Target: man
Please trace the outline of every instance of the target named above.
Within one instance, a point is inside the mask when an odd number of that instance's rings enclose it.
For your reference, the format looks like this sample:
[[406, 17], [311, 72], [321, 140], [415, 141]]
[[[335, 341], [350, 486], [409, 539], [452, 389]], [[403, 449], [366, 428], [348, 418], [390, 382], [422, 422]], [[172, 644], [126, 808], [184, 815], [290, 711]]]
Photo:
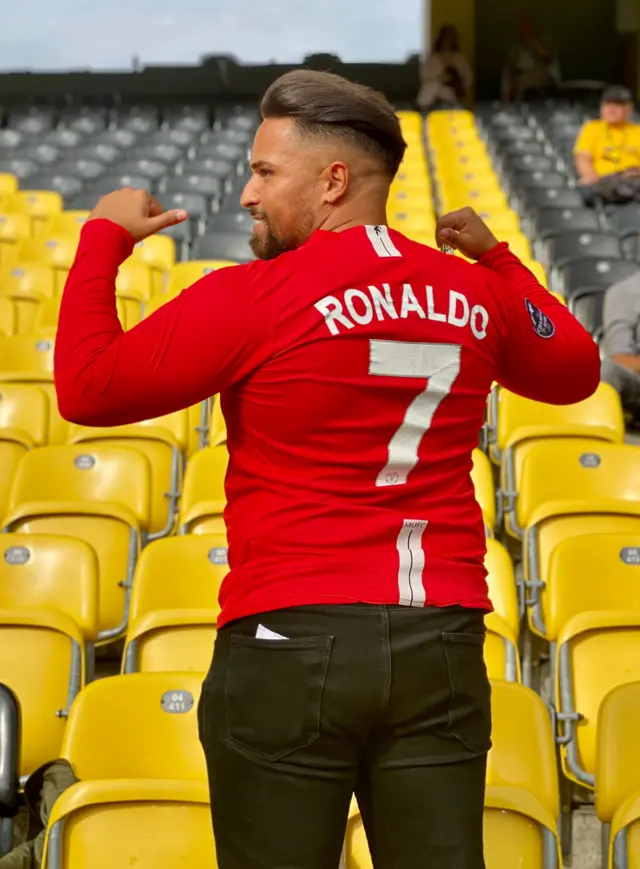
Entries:
[[586, 122], [579, 133], [574, 148], [575, 163], [581, 190], [587, 204], [592, 204], [597, 192], [608, 201], [626, 201], [635, 198], [640, 188], [640, 125], [630, 122], [633, 109], [633, 96], [627, 88], [619, 86], [611, 86], [603, 93], [600, 111], [600, 119]]
[[602, 364], [602, 379], [610, 383], [619, 392], [623, 407], [631, 416], [635, 425], [640, 425], [640, 272], [611, 287], [606, 293], [603, 311], [603, 348], [606, 354]]
[[222, 609], [213, 660], [199, 705], [200, 734], [207, 758], [219, 869], [337, 869], [352, 792], [356, 792], [377, 869], [481, 869], [483, 793], [490, 734], [489, 686], [483, 661], [483, 614], [489, 609], [483, 564], [485, 531], [469, 474], [488, 393], [494, 380], [531, 398], [559, 403], [579, 401], [594, 392], [599, 379], [599, 352], [589, 336], [468, 208], [439, 222], [439, 239], [482, 261], [476, 266], [413, 242], [386, 226], [385, 200], [405, 150], [398, 119], [382, 95], [330, 74], [298, 70], [279, 78], [266, 92], [252, 156], [252, 176], [241, 199], [256, 221], [251, 247], [261, 261], [211, 273], [126, 334], [116, 316], [114, 282], [118, 264], [130, 254], [134, 241], [185, 217], [181, 212], [166, 212], [145, 192], [124, 190], [103, 198], [85, 227], [63, 297], [56, 351], [56, 383], [62, 416], [86, 424], [123, 424], [177, 410], [221, 391], [228, 432], [227, 519], [231, 570], [220, 594]]

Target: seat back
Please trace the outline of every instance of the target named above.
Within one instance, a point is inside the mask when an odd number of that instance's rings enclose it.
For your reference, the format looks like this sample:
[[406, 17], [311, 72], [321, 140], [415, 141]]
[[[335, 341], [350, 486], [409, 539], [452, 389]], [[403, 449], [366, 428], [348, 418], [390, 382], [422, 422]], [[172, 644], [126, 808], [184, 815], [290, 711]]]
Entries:
[[21, 710], [22, 736], [20, 755], [20, 776], [28, 775], [43, 764], [59, 757], [65, 721], [62, 714], [81, 687], [84, 679], [84, 641], [79, 629], [69, 617], [55, 610], [21, 609], [11, 608], [0, 611], [0, 683], [9, 687], [18, 698]]
[[30, 221], [28, 216], [20, 213], [2, 212], [0, 215], [0, 265], [12, 264], [17, 260], [19, 245], [30, 237], [31, 231]]
[[61, 755], [70, 761], [78, 778], [83, 781], [99, 779], [157, 779], [206, 780], [206, 764], [198, 738], [197, 709], [203, 676], [196, 673], [164, 673], [160, 674], [133, 674], [105, 678], [89, 684], [76, 699], [70, 712]]
[[73, 210], [67, 210], [49, 215], [43, 222], [40, 232], [46, 236], [51, 236], [62, 235], [66, 236], [79, 235], [90, 213], [88, 209], [77, 209]]
[[226, 502], [224, 483], [228, 462], [228, 453], [225, 445], [210, 447], [199, 450], [189, 461], [184, 479], [179, 524], [183, 533], [189, 532], [198, 534], [217, 533], [224, 530], [223, 512]]
[[498, 395], [497, 436], [498, 447], [502, 451], [530, 438], [567, 436], [596, 438], [620, 444], [624, 438], [624, 418], [618, 393], [609, 384], [601, 382], [594, 394], [585, 400], [572, 405], [551, 405], [525, 398], [505, 389], [500, 389]]
[[62, 211], [63, 205], [62, 196], [58, 192], [51, 190], [41, 190], [29, 189], [16, 191], [10, 198], [9, 204], [12, 210], [28, 215], [32, 222], [34, 234], [40, 232], [49, 217]]
[[564, 625], [575, 616], [589, 611], [634, 610], [640, 613], [640, 521], [636, 531], [602, 533], [594, 529], [592, 533], [566, 537], [558, 541], [550, 553], [541, 599], [547, 638], [554, 642]]
[[519, 630], [519, 614], [517, 592], [513, 563], [506, 548], [500, 543], [492, 538], [486, 541], [486, 552], [484, 563], [487, 573], [487, 580], [489, 596], [495, 611], [508, 625], [512, 632], [517, 638]]
[[517, 506], [518, 523], [522, 529], [545, 518], [571, 513], [615, 513], [634, 516], [640, 515], [640, 504], [636, 496], [640, 488], [640, 453], [633, 445], [591, 441], [580, 438], [546, 439], [531, 445], [523, 458]]
[[473, 464], [471, 474], [476, 499], [481, 509], [488, 535], [492, 535], [495, 529], [496, 517], [495, 495], [492, 468], [488, 458], [480, 449], [474, 449], [473, 454]]
[[549, 711], [543, 700], [530, 689], [518, 684], [504, 681], [493, 681], [492, 686], [492, 747], [488, 755], [487, 785], [512, 787], [526, 790], [535, 795], [555, 819], [559, 814], [559, 798], [554, 736]]
[[148, 264], [140, 259], [135, 259], [131, 257], [120, 266], [116, 279], [116, 290], [120, 298], [127, 298], [142, 303], [150, 300], [154, 292], [153, 270]]
[[162, 610], [201, 609], [218, 609], [218, 595], [221, 584], [228, 572], [227, 549], [224, 537], [217, 534], [204, 534], [173, 537], [153, 542], [144, 549], [137, 564], [131, 602], [130, 618], [132, 624], [149, 613]]
[[640, 680], [640, 612], [623, 610], [602, 612], [586, 612], [572, 618], [563, 628], [558, 637], [558, 651], [556, 661], [556, 701], [558, 710], [564, 713], [576, 712], [581, 717], [574, 726], [575, 738], [570, 747], [562, 746], [561, 754], [565, 773], [568, 777], [588, 786], [594, 785], [583, 774], [593, 777], [596, 767], [596, 741], [598, 716], [600, 705], [609, 692], [620, 685]]
[[55, 272], [49, 265], [38, 263], [15, 263], [0, 269], [0, 293], [13, 301], [15, 306], [17, 319], [15, 333], [20, 334], [28, 333], [34, 330], [34, 319], [40, 300], [52, 297], [55, 291]]
[[53, 380], [53, 358], [54, 342], [53, 338], [35, 334], [26, 334], [0, 340], [0, 381], [10, 379], [14, 381], [27, 380]]
[[80, 445], [48, 446], [25, 454], [17, 473], [12, 491], [10, 509], [19, 510], [24, 503], [34, 503], [42, 505], [42, 509], [56, 513], [56, 504], [60, 502], [90, 505], [99, 501], [122, 506], [132, 514], [143, 529], [148, 526], [150, 489], [148, 461], [139, 452], [130, 449], [99, 446], [88, 449]]
[[58, 537], [7, 533], [0, 536], [0, 609], [49, 609], [64, 613], [76, 623], [88, 641], [95, 640], [98, 628], [98, 567], [95, 552], [85, 542], [69, 537]]
[[596, 808], [599, 819], [604, 823], [610, 823], [616, 811], [627, 799], [640, 792], [640, 731], [638, 725], [640, 718], [640, 680], [617, 686], [602, 701], [598, 714], [596, 752]]
[[4, 441], [0, 439], [0, 517], [4, 518], [8, 508], [11, 491], [16, 472], [20, 462], [28, 448], [26, 444], [16, 440]]
[[11, 383], [0, 383], [0, 439], [20, 440], [27, 445], [40, 446], [46, 443], [48, 435], [49, 402], [45, 393], [38, 387], [34, 385]]

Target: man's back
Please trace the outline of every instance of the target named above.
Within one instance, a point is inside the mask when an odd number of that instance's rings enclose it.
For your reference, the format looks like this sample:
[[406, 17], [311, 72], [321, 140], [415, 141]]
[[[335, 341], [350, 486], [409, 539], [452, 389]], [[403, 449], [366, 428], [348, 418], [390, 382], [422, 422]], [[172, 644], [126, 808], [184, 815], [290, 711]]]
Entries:
[[304, 245], [273, 260], [224, 269], [206, 276], [134, 329], [124, 333], [111, 299], [110, 277], [132, 249], [131, 236], [106, 219], [87, 223], [64, 297], [56, 346], [56, 383], [62, 416], [85, 425], [119, 425], [168, 413], [220, 392], [227, 421], [230, 456], [227, 487], [231, 571], [221, 591], [221, 622], [274, 608], [314, 603], [462, 604], [488, 608], [483, 565], [483, 526], [469, 474], [488, 392], [494, 380], [533, 399], [568, 404], [590, 395], [599, 380], [599, 354], [588, 334], [502, 244], [492, 247], [475, 266], [413, 242], [383, 226], [357, 226], [342, 232], [316, 231]]

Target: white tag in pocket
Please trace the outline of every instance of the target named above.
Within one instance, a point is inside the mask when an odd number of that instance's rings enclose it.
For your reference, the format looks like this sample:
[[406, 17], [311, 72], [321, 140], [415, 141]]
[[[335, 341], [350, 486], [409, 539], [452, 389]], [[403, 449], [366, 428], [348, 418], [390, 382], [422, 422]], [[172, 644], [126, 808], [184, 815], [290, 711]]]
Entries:
[[268, 640], [286, 640], [290, 638], [288, 638], [273, 631], [272, 631], [261, 624], [259, 624], [256, 633], [256, 638]]

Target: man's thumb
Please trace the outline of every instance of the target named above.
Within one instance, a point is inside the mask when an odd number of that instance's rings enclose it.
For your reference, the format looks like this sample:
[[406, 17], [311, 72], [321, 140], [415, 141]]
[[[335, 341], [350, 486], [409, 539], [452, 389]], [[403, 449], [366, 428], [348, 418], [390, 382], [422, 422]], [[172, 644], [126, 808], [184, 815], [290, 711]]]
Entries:
[[440, 239], [443, 242], [453, 243], [455, 244], [459, 235], [459, 231], [449, 228], [442, 228], [439, 233]]
[[184, 210], [169, 210], [157, 216], [148, 218], [149, 235], [155, 233], [170, 226], [183, 222], [188, 219], [188, 213]]

